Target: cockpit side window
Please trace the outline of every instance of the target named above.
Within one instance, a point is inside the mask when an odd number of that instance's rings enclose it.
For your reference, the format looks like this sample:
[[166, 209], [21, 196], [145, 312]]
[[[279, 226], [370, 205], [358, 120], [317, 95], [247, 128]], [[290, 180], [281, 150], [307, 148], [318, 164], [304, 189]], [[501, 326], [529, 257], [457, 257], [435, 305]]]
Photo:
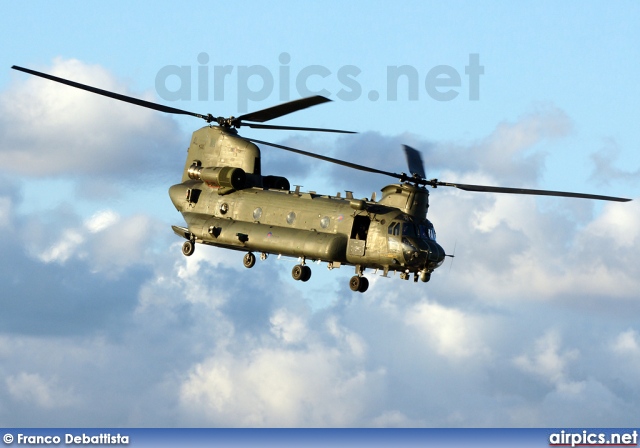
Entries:
[[404, 222], [402, 226], [402, 235], [405, 236], [414, 237], [416, 236], [416, 232], [414, 224], [410, 222]]

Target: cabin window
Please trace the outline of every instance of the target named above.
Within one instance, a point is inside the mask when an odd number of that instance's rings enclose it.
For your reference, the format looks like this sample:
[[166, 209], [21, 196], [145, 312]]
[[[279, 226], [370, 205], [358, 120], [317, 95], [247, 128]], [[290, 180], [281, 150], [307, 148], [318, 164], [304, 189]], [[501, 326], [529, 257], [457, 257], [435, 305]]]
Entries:
[[257, 221], [261, 218], [262, 214], [262, 209], [259, 207], [257, 207], [253, 212], [253, 217], [255, 221]]
[[394, 220], [389, 226], [388, 230], [388, 234], [393, 235], [400, 235], [400, 228], [401, 226], [399, 222], [395, 222]]
[[289, 213], [286, 218], [286, 222], [291, 225], [292, 224], [293, 224], [296, 218], [296, 215], [293, 211]]
[[330, 219], [328, 216], [324, 216], [320, 221], [320, 224], [321, 228], [325, 229], [329, 227], [330, 223]]

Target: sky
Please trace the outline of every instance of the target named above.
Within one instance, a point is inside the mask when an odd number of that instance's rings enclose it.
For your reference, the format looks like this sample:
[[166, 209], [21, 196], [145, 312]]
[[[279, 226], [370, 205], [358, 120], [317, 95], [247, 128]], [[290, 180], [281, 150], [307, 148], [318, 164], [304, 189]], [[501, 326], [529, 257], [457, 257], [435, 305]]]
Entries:
[[[435, 2], [431, 1], [367, 2], [121, 2], [34, 2], [1, 6], [0, 95], [0, 427], [631, 427], [640, 411], [640, 251], [640, 107], [637, 74], [640, 70], [640, 5], [636, 2]], [[372, 285], [364, 295], [348, 290], [352, 266], [328, 271], [325, 264], [313, 265], [309, 283], [294, 282], [289, 273], [297, 260], [272, 256], [249, 271], [242, 266], [242, 253], [199, 246], [192, 257], [184, 257], [170, 226], [185, 223], [168, 198], [167, 189], [180, 180], [190, 134], [205, 124], [197, 118], [169, 115], [83, 92], [9, 69], [15, 64], [116, 92], [203, 114], [234, 116], [311, 94], [323, 93], [334, 101], [275, 120], [273, 124], [350, 129], [359, 134], [344, 135], [241, 129], [241, 134], [396, 172], [406, 171], [400, 145], [408, 144], [422, 151], [427, 175], [443, 181], [582, 192], [632, 198], [626, 203], [465, 192], [444, 187], [431, 191], [429, 216], [447, 253], [455, 255], [424, 284], [366, 273]], [[348, 190], [363, 198], [395, 181], [262, 147], [263, 172], [286, 176], [293, 185], [327, 194]]]

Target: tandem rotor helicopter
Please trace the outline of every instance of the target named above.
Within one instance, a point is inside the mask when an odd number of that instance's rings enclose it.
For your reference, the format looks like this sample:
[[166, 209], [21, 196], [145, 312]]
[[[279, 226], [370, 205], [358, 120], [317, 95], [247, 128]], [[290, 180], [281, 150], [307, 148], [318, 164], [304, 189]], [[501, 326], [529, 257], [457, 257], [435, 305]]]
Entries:
[[[236, 130], [242, 126], [253, 128], [346, 133], [354, 132], [332, 129], [284, 126], [263, 124], [267, 121], [332, 100], [321, 96], [307, 97], [239, 116], [226, 118], [199, 114], [119, 94], [17, 66], [11, 66], [16, 70], [125, 102], [171, 114], [190, 115], [204, 120], [209, 124], [193, 132], [180, 184], [170, 186], [169, 195], [174, 205], [184, 218], [186, 226], [172, 226], [173, 231], [185, 240], [181, 250], [186, 257], [193, 254], [197, 243], [246, 252], [242, 264], [251, 269], [256, 263], [256, 252], [263, 261], [269, 254], [289, 256], [301, 260], [293, 267], [292, 278], [305, 282], [312, 276], [307, 261], [327, 262], [329, 270], [345, 265], [355, 266], [355, 274], [349, 281], [350, 290], [365, 292], [370, 284], [363, 274], [366, 269], [382, 270], [385, 277], [391, 272], [399, 272], [400, 279], [428, 282], [434, 270], [442, 265], [447, 255], [437, 241], [434, 227], [427, 217], [429, 194], [427, 187], [453, 187], [467, 191], [569, 197], [624, 202], [630, 199], [607, 196], [556, 191], [500, 187], [443, 182], [436, 179], [427, 180], [420, 152], [404, 145], [410, 174], [390, 172], [281, 145], [240, 136]], [[262, 174], [260, 150], [256, 144], [266, 145], [362, 171], [390, 176], [400, 181], [382, 188], [382, 198], [356, 199], [349, 191], [343, 198], [339, 192], [334, 196], [301, 191], [299, 186], [293, 190], [285, 177]]]

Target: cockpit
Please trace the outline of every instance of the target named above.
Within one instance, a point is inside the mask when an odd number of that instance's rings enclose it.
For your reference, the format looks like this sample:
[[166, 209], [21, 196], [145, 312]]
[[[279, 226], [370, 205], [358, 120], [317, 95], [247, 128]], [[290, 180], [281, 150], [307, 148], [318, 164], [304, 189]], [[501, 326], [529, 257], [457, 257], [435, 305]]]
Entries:
[[444, 251], [436, 242], [436, 233], [433, 225], [429, 220], [425, 219], [416, 223], [411, 216], [406, 215], [397, 217], [388, 225], [388, 236], [389, 248], [392, 252], [397, 250], [402, 252], [406, 264], [411, 266], [422, 267], [427, 270], [432, 270], [441, 265], [444, 259]]
[[388, 228], [388, 234], [391, 235], [410, 237], [417, 238], [424, 240], [436, 241], [436, 233], [433, 225], [429, 220], [425, 220], [424, 222], [417, 224], [408, 219], [401, 221], [392, 221]]

